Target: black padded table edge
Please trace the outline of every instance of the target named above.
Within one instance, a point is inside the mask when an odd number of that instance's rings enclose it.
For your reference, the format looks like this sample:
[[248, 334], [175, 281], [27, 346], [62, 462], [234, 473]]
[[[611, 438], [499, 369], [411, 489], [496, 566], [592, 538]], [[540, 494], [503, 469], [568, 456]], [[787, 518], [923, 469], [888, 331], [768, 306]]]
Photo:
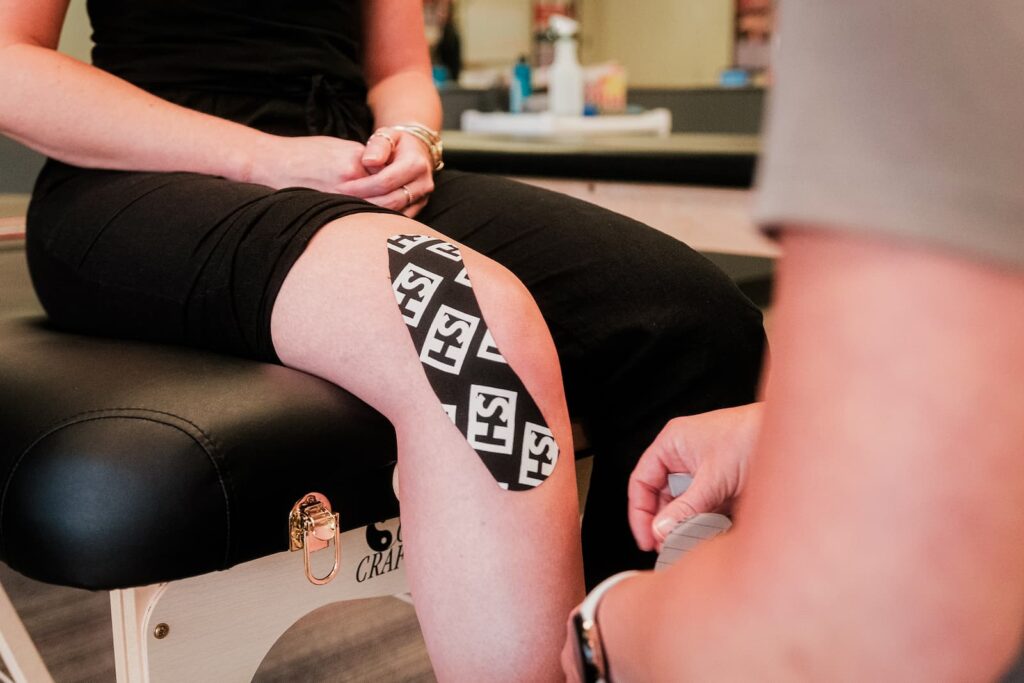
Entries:
[[663, 138], [621, 136], [584, 139], [536, 139], [472, 134], [455, 131], [444, 131], [445, 163], [460, 170], [508, 175], [612, 181], [646, 182], [741, 188], [752, 186], [759, 148], [758, 136], [721, 134], [676, 134]]

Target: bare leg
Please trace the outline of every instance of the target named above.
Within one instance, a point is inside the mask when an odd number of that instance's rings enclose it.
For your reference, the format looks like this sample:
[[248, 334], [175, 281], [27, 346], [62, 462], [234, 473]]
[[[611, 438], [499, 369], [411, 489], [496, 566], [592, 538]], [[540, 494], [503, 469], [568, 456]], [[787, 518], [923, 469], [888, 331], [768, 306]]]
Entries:
[[555, 348], [540, 313], [523, 285], [503, 267], [463, 246], [461, 250], [482, 311], [496, 343], [538, 404], [563, 453], [552, 475], [538, 488], [524, 492], [503, 492], [460, 432], [443, 413], [422, 369], [390, 288], [386, 239], [393, 234], [437, 234], [422, 225], [395, 215], [364, 214], [338, 219], [321, 230], [287, 276], [274, 307], [271, 330], [275, 347], [283, 363], [332, 381], [367, 401], [392, 421], [398, 436], [402, 517], [411, 587], [431, 659], [440, 680], [561, 681], [559, 653], [564, 640], [564, 621], [573, 605], [582, 597], [582, 574], [571, 436]]

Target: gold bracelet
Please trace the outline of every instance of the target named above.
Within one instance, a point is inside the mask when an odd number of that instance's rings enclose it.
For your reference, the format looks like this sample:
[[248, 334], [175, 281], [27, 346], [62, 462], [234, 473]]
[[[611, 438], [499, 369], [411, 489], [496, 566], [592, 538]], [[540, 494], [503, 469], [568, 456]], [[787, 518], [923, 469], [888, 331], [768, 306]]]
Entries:
[[389, 128], [410, 134], [422, 143], [427, 149], [431, 157], [433, 164], [433, 169], [435, 172], [444, 168], [443, 153], [443, 144], [439, 133], [419, 123], [412, 122], [403, 124], [393, 125]]

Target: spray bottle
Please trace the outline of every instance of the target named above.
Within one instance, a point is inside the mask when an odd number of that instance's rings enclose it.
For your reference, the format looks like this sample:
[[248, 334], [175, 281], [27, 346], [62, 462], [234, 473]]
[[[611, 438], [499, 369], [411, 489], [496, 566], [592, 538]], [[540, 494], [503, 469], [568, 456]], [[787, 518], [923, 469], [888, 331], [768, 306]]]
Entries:
[[548, 70], [549, 90], [549, 110], [556, 115], [565, 116], [579, 116], [583, 115], [584, 99], [584, 85], [583, 72], [577, 57], [577, 42], [574, 37], [578, 30], [578, 22], [562, 15], [552, 15], [549, 19], [549, 27], [556, 37], [554, 59]]

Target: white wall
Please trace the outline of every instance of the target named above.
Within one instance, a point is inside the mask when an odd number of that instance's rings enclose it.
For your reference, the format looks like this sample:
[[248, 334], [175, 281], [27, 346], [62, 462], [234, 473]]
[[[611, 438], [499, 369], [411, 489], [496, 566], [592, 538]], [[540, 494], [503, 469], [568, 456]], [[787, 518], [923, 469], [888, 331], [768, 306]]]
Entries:
[[513, 63], [520, 54], [531, 54], [532, 3], [528, 0], [457, 0], [456, 24], [460, 31], [463, 63], [469, 67], [486, 66], [504, 67]]
[[732, 63], [734, 0], [582, 0], [581, 17], [584, 30], [582, 61], [590, 63], [616, 59], [627, 67], [629, 85], [655, 87], [684, 87], [716, 85], [721, 70]]
[[92, 45], [91, 36], [91, 27], [87, 17], [85, 0], [71, 0], [60, 40], [59, 50], [81, 61], [90, 62]]

